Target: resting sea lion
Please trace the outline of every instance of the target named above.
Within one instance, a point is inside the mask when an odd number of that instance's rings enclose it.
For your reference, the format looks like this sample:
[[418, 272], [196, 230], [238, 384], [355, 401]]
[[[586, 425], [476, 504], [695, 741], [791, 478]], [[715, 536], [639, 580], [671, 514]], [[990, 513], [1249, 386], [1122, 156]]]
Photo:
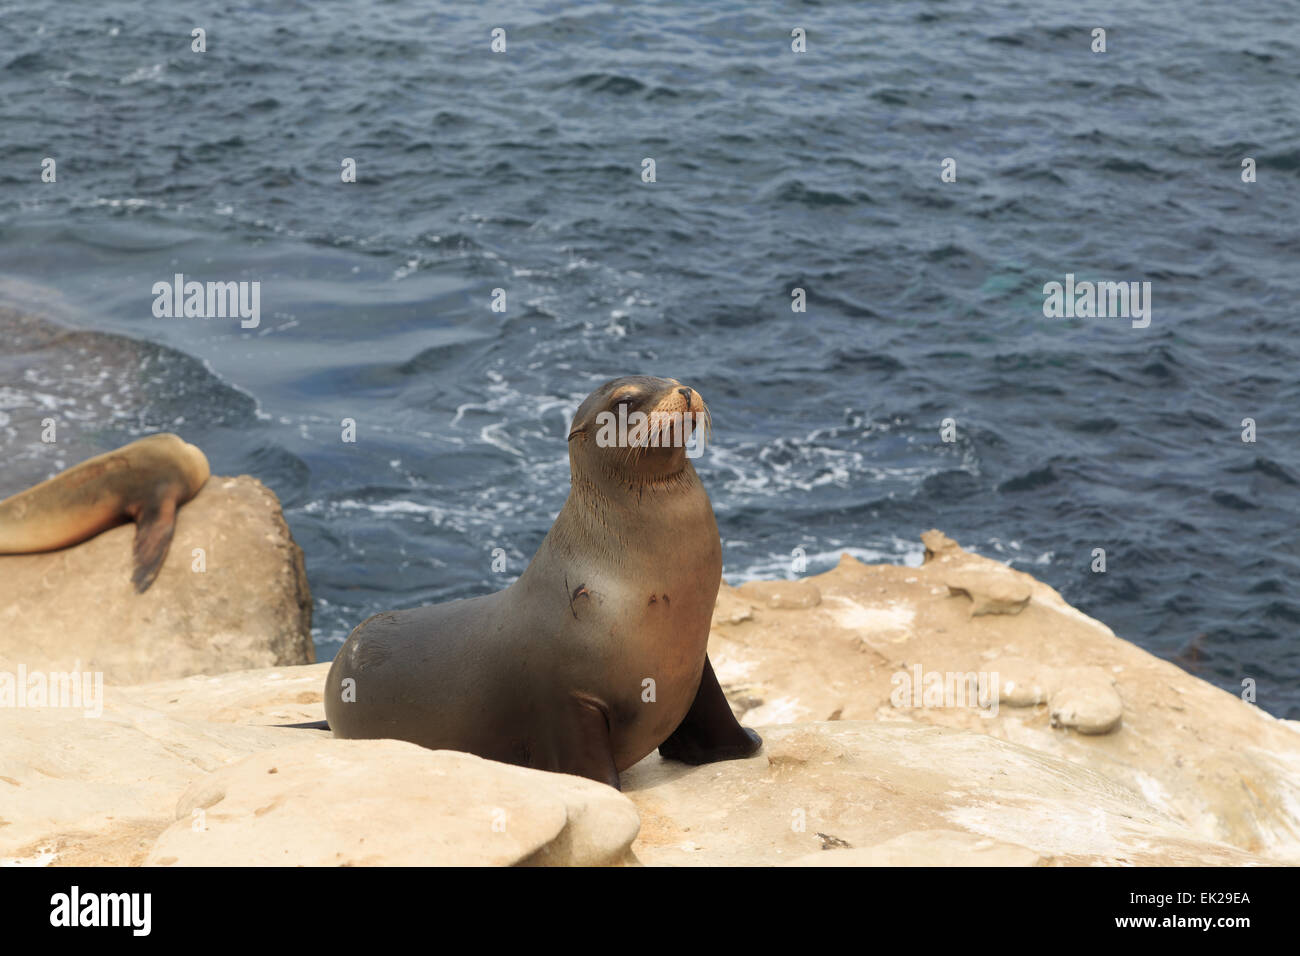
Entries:
[[137, 592], [144, 592], [156, 577], [171, 542], [177, 508], [196, 494], [210, 475], [209, 463], [201, 450], [168, 432], [142, 438], [114, 451], [91, 458], [31, 488], [0, 501], [0, 555], [54, 550], [76, 544], [129, 519], [137, 524], [133, 550], [133, 582]]
[[[352, 631], [327, 676], [325, 706], [329, 728], [341, 738], [393, 738], [540, 769], [572, 773], [619, 787], [619, 774], [658, 747], [662, 756], [697, 763], [750, 756], [762, 745], [758, 735], [737, 723], [706, 657], [711, 618], [721, 578], [721, 545], [712, 507], [681, 442], [697, 427], [707, 427], [708, 411], [697, 393], [673, 380], [637, 376], [612, 380], [594, 391], [577, 410], [569, 436], [571, 487], [567, 501], [531, 563], [513, 585], [492, 595], [372, 616]], [[666, 424], [650, 430], [661, 439], [609, 443], [602, 413], [633, 415], [638, 411]]]

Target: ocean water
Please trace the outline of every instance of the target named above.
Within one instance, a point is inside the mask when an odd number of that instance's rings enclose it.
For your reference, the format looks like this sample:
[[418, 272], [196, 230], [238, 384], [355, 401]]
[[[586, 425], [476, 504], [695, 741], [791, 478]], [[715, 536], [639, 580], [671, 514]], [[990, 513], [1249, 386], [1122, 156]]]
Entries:
[[[698, 466], [718, 512], [728, 581], [788, 574], [797, 547], [817, 573], [846, 550], [868, 561], [919, 562], [919, 532], [938, 526], [967, 547], [1030, 572], [1137, 644], [1235, 693], [1250, 677], [1264, 710], [1300, 718], [1300, 349], [1296, 337], [1300, 284], [1300, 4], [995, 2], [647, 3], [132, 2], [0, 3], [0, 302], [88, 329], [69, 360], [11, 322], [0, 350], [0, 492], [8, 493], [89, 453], [165, 427], [203, 446], [218, 474], [253, 473], [276, 491], [307, 560], [322, 660], [371, 612], [495, 591], [525, 567], [567, 494], [566, 421], [601, 380], [632, 372], [673, 376], [697, 387], [713, 409], [714, 443]], [[260, 281], [261, 321], [154, 317], [152, 286], [179, 273], [198, 281]], [[1076, 278], [1151, 282], [1151, 322], [1043, 316], [1043, 285]], [[52, 410], [69, 436], [52, 462], [31, 425]], [[1107, 52], [1091, 52], [1093, 28], [1107, 29]], [[191, 51], [192, 28], [206, 29], [207, 52]], [[806, 30], [807, 53], [791, 52], [792, 29]], [[341, 182], [342, 159], [356, 160], [357, 182]], [[341, 442], [342, 419], [356, 420], [357, 442]], [[956, 182], [940, 181], [943, 159], [956, 159]], [[807, 312], [791, 312], [792, 290], [805, 289]], [[40, 181], [44, 158], [56, 159], [56, 182]], [[490, 50], [493, 28], [506, 30], [505, 53]], [[495, 548], [507, 554], [506, 574], [491, 571]], [[1106, 550], [1106, 573], [1092, 571], [1094, 548]], [[1244, 157], [1255, 160], [1257, 181], [1242, 182]], [[643, 159], [655, 159], [656, 182], [642, 182]], [[1244, 418], [1256, 421], [1256, 442], [1242, 442]]]

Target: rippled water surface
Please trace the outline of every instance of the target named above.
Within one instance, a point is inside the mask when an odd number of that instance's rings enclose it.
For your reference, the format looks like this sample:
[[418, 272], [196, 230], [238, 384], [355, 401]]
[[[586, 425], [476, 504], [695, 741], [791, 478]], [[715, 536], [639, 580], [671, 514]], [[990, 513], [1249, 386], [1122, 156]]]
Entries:
[[[393, 3], [0, 3], [0, 302], [141, 342], [85, 336], [70, 363], [40, 358], [31, 329], [10, 330], [0, 372], [4, 494], [54, 469], [28, 426], [52, 407], [69, 426], [62, 461], [166, 427], [205, 447], [218, 473], [254, 473], [278, 492], [308, 561], [322, 658], [370, 612], [496, 590], [531, 557], [567, 493], [566, 419], [598, 382], [625, 373], [667, 374], [695, 385], [712, 406], [716, 441], [700, 468], [719, 515], [727, 579], [787, 574], [795, 547], [822, 571], [845, 549], [867, 560], [919, 562], [918, 532], [937, 525], [966, 546], [1028, 570], [1124, 636], [1230, 690], [1252, 676], [1266, 710], [1300, 718], [1300, 488], [1297, 225], [1300, 221], [1300, 4], [1280, 4], [860, 3]], [[180, 272], [190, 279], [261, 281], [262, 323], [153, 317], [151, 286]], [[1065, 277], [1152, 282], [1153, 321], [1043, 318], [1042, 285]], [[808, 53], [790, 52], [792, 28], [807, 29]], [[342, 158], [356, 159], [358, 183], [339, 182]], [[1095, 26], [1108, 29], [1106, 55], [1089, 50]], [[356, 419], [359, 442], [340, 442], [342, 418]], [[507, 551], [508, 576], [491, 573], [491, 551]], [[207, 53], [190, 51], [192, 27], [207, 29]], [[943, 158], [957, 159], [957, 183], [939, 182]], [[491, 29], [507, 30], [507, 53], [489, 51]], [[57, 159], [57, 183], [39, 182], [45, 156]], [[1258, 182], [1241, 182], [1241, 158], [1256, 160]], [[792, 289], [807, 290], [807, 313], [791, 313]], [[1106, 549], [1108, 572], [1090, 571], [1093, 548]], [[641, 182], [643, 158], [656, 159], [657, 183]], [[1257, 421], [1258, 442], [1242, 443], [1242, 419]], [[495, 288], [507, 290], [507, 312], [490, 311]], [[957, 441], [940, 440], [942, 419], [956, 420]]]

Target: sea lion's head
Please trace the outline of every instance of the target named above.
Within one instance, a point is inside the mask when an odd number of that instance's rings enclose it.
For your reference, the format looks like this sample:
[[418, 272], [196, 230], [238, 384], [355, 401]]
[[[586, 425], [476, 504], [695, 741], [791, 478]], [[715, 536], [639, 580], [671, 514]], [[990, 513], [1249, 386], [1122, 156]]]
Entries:
[[569, 434], [570, 463], [573, 474], [598, 484], [612, 484], [624, 487], [669, 486], [695, 473], [688, 460], [698, 452], [710, 427], [709, 411], [698, 392], [676, 380], [646, 376], [630, 376], [607, 381], [586, 398], [575, 414]]
[[198, 490], [205, 484], [211, 474], [209, 461], [199, 447], [188, 442], [182, 442], [183, 447], [181, 452], [187, 477], [192, 494], [197, 494]]
[[167, 462], [176, 469], [181, 485], [179, 491], [182, 502], [194, 496], [210, 476], [210, 466], [207, 458], [200, 448], [171, 433], [158, 433], [139, 440], [136, 444], [158, 460]]

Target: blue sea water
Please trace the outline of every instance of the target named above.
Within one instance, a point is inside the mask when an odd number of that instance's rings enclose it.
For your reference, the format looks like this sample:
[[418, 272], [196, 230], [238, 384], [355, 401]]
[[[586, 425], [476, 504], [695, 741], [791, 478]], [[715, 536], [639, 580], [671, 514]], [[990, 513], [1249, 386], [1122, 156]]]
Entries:
[[[157, 351], [144, 398], [114, 403], [112, 383], [0, 364], [0, 427], [38, 390], [90, 443], [109, 448], [143, 431], [171, 428], [206, 449], [218, 474], [252, 473], [274, 488], [307, 559], [320, 657], [330, 658], [353, 625], [374, 611], [490, 592], [524, 568], [567, 494], [566, 420], [590, 388], [621, 373], [667, 374], [696, 386], [712, 407], [715, 441], [699, 466], [720, 520], [727, 580], [787, 574], [796, 547], [819, 572], [846, 550], [870, 561], [919, 562], [919, 531], [938, 526], [967, 547], [1030, 572], [1132, 641], [1235, 693], [1251, 677], [1266, 711], [1300, 718], [1300, 465], [1297, 226], [1300, 221], [1300, 4], [991, 2], [652, 3], [138, 2], [0, 3], [0, 300], [143, 341]], [[261, 282], [261, 323], [154, 317], [152, 286], [178, 272], [188, 279]], [[1043, 284], [1076, 278], [1152, 282], [1151, 326], [1116, 318], [1045, 318]], [[0, 493], [21, 488], [38, 441], [9, 427]], [[358, 442], [341, 442], [341, 419], [356, 420]], [[340, 181], [343, 158], [356, 159], [357, 183]], [[43, 158], [57, 159], [57, 182], [41, 182]], [[791, 52], [792, 29], [806, 29], [807, 53]], [[1091, 52], [1093, 28], [1107, 29], [1106, 53]], [[192, 28], [206, 29], [207, 52], [191, 51]], [[506, 551], [507, 575], [492, 573], [493, 549]], [[791, 312], [793, 289], [806, 290], [807, 313]], [[1242, 158], [1255, 159], [1257, 182], [1242, 182]], [[1092, 572], [1094, 548], [1106, 549], [1107, 572]], [[958, 180], [941, 182], [941, 161], [952, 157]], [[656, 160], [656, 183], [641, 181], [644, 158]], [[506, 52], [489, 48], [495, 27], [506, 30]], [[1256, 421], [1257, 442], [1242, 442], [1244, 418]], [[506, 312], [492, 312], [493, 289], [506, 290]], [[955, 420], [957, 441], [940, 440], [945, 418]]]

